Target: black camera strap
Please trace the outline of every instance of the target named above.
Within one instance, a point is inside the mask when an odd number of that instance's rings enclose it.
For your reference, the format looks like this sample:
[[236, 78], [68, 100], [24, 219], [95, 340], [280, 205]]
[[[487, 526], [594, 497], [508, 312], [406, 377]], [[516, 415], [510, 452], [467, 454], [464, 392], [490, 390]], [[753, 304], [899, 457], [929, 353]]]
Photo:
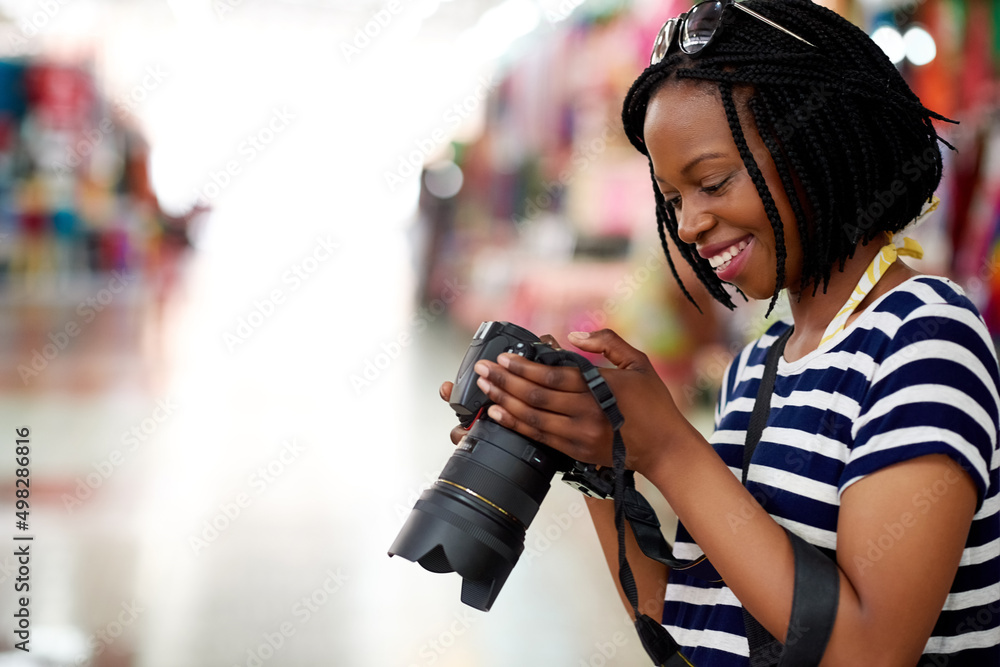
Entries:
[[633, 472], [625, 469], [626, 450], [620, 431], [624, 421], [615, 397], [597, 368], [584, 357], [575, 353], [562, 351], [561, 365], [574, 365], [579, 367], [590, 391], [612, 425], [614, 435], [613, 448], [614, 485], [614, 514], [618, 540], [619, 566], [619, 578], [624, 592], [634, 612], [636, 629], [643, 647], [655, 664], [664, 667], [693, 667], [691, 663], [680, 653], [679, 647], [660, 622], [641, 612], [639, 608], [638, 589], [626, 557], [625, 534], [626, 507], [637, 516], [640, 534], [646, 534], [652, 543], [663, 543], [654, 548], [663, 556], [673, 562], [672, 555], [661, 533], [652, 508], [635, 489]]
[[[625, 542], [625, 520], [629, 522], [640, 548], [646, 556], [681, 570], [697, 565], [705, 559], [682, 561], [675, 559], [661, 532], [654, 510], [635, 488], [633, 471], [625, 470], [626, 449], [620, 431], [624, 418], [610, 389], [597, 368], [581, 355], [563, 351], [560, 365], [578, 365], [590, 390], [613, 427], [614, 512], [619, 554], [619, 580], [635, 615], [635, 626], [644, 648], [655, 664], [664, 667], [691, 667], [691, 663], [681, 653], [677, 644], [661, 624], [639, 610], [637, 585], [626, 557]], [[806, 667], [818, 664], [825, 652], [836, 616], [839, 600], [839, 571], [835, 562], [818, 548], [786, 529], [793, 548], [795, 568], [792, 608], [788, 632], [784, 645], [771, 636], [744, 608], [743, 612], [750, 651], [750, 667]], [[748, 427], [744, 453], [742, 481], [746, 484], [750, 463], [768, 418], [778, 363], [794, 327], [790, 327], [770, 347]]]
[[[793, 548], [795, 568], [791, 617], [784, 645], [772, 636], [744, 607], [743, 614], [748, 643], [751, 667], [807, 667], [819, 664], [827, 646], [836, 616], [839, 600], [839, 571], [835, 562], [813, 545], [786, 529]], [[750, 463], [768, 419], [778, 364], [794, 327], [790, 327], [770, 346], [765, 359], [765, 365], [747, 430], [743, 459], [742, 482], [746, 486]]]

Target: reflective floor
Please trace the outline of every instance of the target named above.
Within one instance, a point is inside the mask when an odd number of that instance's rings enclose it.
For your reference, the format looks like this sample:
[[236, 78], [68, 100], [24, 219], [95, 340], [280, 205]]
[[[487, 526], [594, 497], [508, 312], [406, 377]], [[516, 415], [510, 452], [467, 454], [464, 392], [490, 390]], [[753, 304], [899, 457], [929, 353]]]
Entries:
[[[8, 443], [3, 470], [10, 472], [15, 426], [31, 428], [31, 653], [0, 654], [0, 665], [133, 665], [141, 667], [447, 665], [465, 666], [642, 664], [644, 658], [612, 586], [580, 495], [557, 482], [528, 533], [527, 550], [489, 614], [459, 604], [459, 578], [434, 574], [385, 553], [419, 492], [439, 472], [450, 451], [451, 410], [436, 396], [436, 386], [456, 369], [469, 337], [439, 316], [418, 332], [406, 307], [411, 279], [403, 244], [381, 256], [395, 291], [381, 288], [378, 306], [356, 307], [346, 289], [351, 261], [326, 267], [231, 352], [224, 337], [253, 306], [253, 298], [234, 304], [213, 294], [211, 277], [219, 258], [197, 255], [160, 318], [147, 295], [114, 304], [25, 388], [17, 377], [8, 377], [0, 412]], [[59, 327], [60, 310], [7, 302], [4, 320], [9, 331], [34, 323], [36, 336], [12, 336], [5, 340], [38, 341]], [[0, 646], [12, 645], [13, 530], [6, 528], [0, 578], [3, 631]], [[3, 350], [6, 369], [31, 359], [32, 342]], [[413, 341], [387, 361], [385, 344], [411, 332]], [[8, 494], [0, 508], [5, 523], [14, 523]], [[364, 375], [369, 359], [379, 372]]]

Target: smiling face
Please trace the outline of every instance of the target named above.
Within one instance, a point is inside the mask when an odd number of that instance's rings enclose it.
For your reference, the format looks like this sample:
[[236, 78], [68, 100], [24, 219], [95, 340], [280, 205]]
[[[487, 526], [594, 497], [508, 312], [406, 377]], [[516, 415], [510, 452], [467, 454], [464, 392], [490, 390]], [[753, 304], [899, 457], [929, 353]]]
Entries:
[[[720, 280], [734, 285], [750, 298], [769, 299], [775, 293], [777, 254], [774, 232], [758, 192], [742, 160], [728, 123], [718, 90], [714, 85], [673, 79], [661, 87], [649, 100], [644, 123], [644, 139], [653, 167], [657, 184], [667, 203], [673, 207], [678, 224], [678, 236], [683, 242], [694, 245], [700, 255], [709, 261]], [[773, 161], [754, 128], [743, 118], [743, 129], [747, 143], [771, 193], [781, 219], [787, 256], [785, 260], [785, 285], [797, 289], [801, 276], [802, 256], [797, 224]]]

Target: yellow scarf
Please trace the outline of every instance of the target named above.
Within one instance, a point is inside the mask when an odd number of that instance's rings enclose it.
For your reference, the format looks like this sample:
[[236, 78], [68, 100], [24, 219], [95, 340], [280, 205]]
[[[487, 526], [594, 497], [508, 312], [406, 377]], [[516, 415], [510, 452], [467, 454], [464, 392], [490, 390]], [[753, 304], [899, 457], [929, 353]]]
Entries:
[[[847, 321], [850, 316], [888, 269], [897, 259], [901, 255], [921, 259], [923, 255], [923, 250], [919, 243], [913, 239], [908, 237], [897, 238], [886, 232], [888, 243], [884, 245], [872, 261], [858, 283], [849, 299], [829, 324], [821, 340], [820, 345], [824, 344], [835, 336], [846, 327]], [[935, 210], [940, 202], [938, 198], [934, 197], [929, 207], [913, 223], [919, 223], [926, 215]]]

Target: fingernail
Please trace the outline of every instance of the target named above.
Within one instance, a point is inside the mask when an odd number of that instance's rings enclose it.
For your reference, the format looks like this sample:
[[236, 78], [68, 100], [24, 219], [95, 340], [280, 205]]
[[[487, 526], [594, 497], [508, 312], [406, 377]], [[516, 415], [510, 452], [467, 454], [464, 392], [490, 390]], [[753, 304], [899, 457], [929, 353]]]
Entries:
[[477, 381], [477, 384], [483, 392], [488, 394], [491, 389], [491, 385], [484, 377], [480, 377]]
[[487, 376], [489, 372], [487, 367], [485, 363], [479, 362], [474, 365], [474, 371], [479, 375], [483, 376]]
[[568, 338], [574, 338], [580, 340], [589, 338], [590, 334], [589, 332], [581, 331], [576, 331], [568, 334]]
[[508, 368], [510, 363], [510, 359], [509, 355], [505, 353], [506, 354], [501, 354], [498, 358], [498, 363], [505, 368]]
[[487, 411], [488, 416], [492, 419], [497, 422], [501, 422], [503, 418], [503, 414], [501, 409], [496, 405], [492, 405]]

